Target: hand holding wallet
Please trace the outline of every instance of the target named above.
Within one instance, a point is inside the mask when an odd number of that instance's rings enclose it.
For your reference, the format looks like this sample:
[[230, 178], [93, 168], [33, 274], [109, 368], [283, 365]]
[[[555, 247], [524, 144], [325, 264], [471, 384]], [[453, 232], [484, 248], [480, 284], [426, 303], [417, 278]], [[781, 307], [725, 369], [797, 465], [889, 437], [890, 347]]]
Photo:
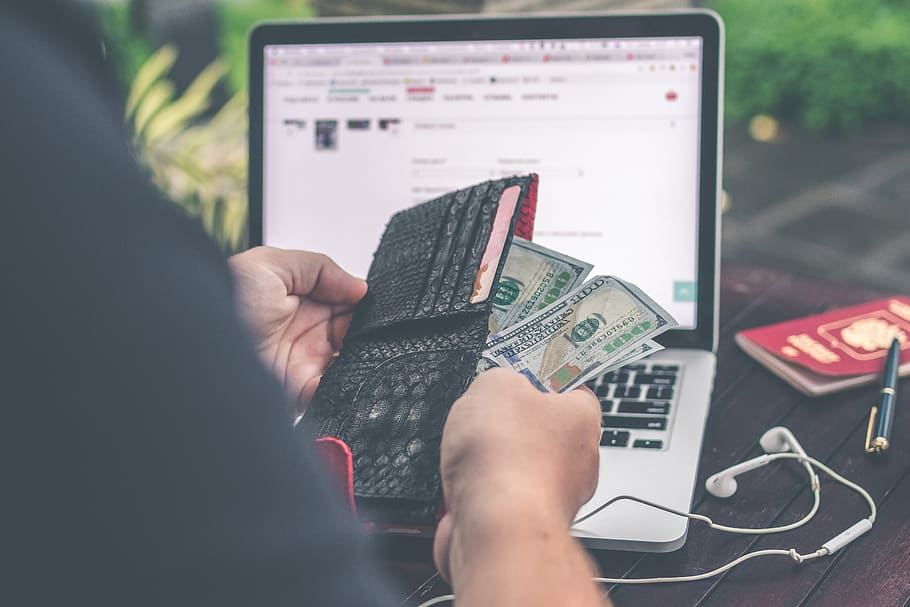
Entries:
[[302, 423], [319, 437], [334, 437], [349, 447], [353, 463], [353, 491], [360, 518], [381, 525], [405, 525], [430, 530], [435, 524], [441, 499], [439, 453], [442, 431], [449, 408], [471, 383], [487, 337], [493, 298], [513, 235], [531, 239], [536, 205], [537, 175], [492, 180], [448, 194], [396, 214], [388, 223], [367, 275], [368, 293], [355, 309], [341, 352], [325, 373]]

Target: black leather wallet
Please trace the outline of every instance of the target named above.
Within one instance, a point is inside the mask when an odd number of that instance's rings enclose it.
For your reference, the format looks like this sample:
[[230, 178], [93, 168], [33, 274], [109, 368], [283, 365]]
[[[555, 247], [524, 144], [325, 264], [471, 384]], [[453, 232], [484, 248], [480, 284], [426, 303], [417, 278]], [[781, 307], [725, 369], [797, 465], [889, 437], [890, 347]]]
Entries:
[[[367, 275], [368, 293], [354, 310], [352, 323], [338, 357], [324, 374], [302, 423], [318, 436], [332, 436], [349, 445], [353, 462], [353, 490], [359, 517], [381, 527], [404, 525], [429, 530], [435, 526], [442, 497], [439, 470], [440, 443], [444, 421], [453, 402], [466, 390], [473, 377], [488, 334], [488, 324], [496, 288], [513, 234], [530, 239], [536, 202], [537, 175], [492, 180], [446, 195], [395, 214], [387, 225]], [[489, 244], [504, 239], [502, 253], [487, 269], [487, 291], [483, 290], [478, 273]], [[513, 186], [520, 188], [516, 205], [500, 209], [500, 200], [514, 194]], [[478, 301], [478, 289], [488, 295]]]

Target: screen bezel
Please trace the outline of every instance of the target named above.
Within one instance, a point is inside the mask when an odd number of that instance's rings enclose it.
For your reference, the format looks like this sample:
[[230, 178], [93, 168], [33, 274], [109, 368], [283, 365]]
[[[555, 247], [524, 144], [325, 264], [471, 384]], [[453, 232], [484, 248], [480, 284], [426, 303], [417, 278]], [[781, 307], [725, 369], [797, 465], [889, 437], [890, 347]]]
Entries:
[[703, 41], [701, 96], [701, 130], [699, 140], [699, 234], [697, 258], [696, 328], [670, 330], [657, 340], [665, 346], [716, 350], [718, 322], [715, 312], [719, 293], [719, 193], [722, 66], [722, 27], [719, 17], [710, 11], [700, 10], [689, 12], [644, 14], [594, 14], [515, 16], [474, 16], [379, 19], [318, 19], [302, 22], [274, 22], [257, 24], [249, 35], [249, 112], [248, 225], [250, 246], [263, 245], [263, 117], [264, 95], [264, 48], [269, 45], [508, 40], [682, 37], [700, 36]]

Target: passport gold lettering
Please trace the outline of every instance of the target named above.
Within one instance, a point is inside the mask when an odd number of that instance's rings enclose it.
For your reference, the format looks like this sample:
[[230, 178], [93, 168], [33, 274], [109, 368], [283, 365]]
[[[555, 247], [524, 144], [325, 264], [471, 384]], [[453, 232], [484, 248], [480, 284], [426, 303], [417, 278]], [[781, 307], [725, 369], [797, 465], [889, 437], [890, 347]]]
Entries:
[[829, 364], [837, 362], [841, 359], [837, 354], [809, 335], [805, 333], [794, 335], [787, 337], [787, 342], [798, 349], [819, 362], [825, 364]]
[[910, 321], [910, 305], [895, 299], [893, 299], [888, 302], [888, 310], [894, 314], [907, 321]]

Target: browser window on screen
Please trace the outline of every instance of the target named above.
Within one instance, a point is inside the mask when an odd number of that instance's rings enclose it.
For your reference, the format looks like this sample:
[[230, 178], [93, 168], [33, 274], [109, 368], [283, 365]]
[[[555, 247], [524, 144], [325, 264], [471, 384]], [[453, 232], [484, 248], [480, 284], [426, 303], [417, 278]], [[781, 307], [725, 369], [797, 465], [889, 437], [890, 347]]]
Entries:
[[655, 298], [687, 329], [696, 325], [699, 128], [701, 72], [701, 38], [682, 38], [356, 44], [266, 46], [264, 51], [263, 242], [271, 245], [325, 252], [354, 274], [365, 275], [386, 222], [398, 210], [480, 181], [529, 171], [541, 175], [534, 241], [596, 265], [592, 273], [614, 274], [634, 282]]

